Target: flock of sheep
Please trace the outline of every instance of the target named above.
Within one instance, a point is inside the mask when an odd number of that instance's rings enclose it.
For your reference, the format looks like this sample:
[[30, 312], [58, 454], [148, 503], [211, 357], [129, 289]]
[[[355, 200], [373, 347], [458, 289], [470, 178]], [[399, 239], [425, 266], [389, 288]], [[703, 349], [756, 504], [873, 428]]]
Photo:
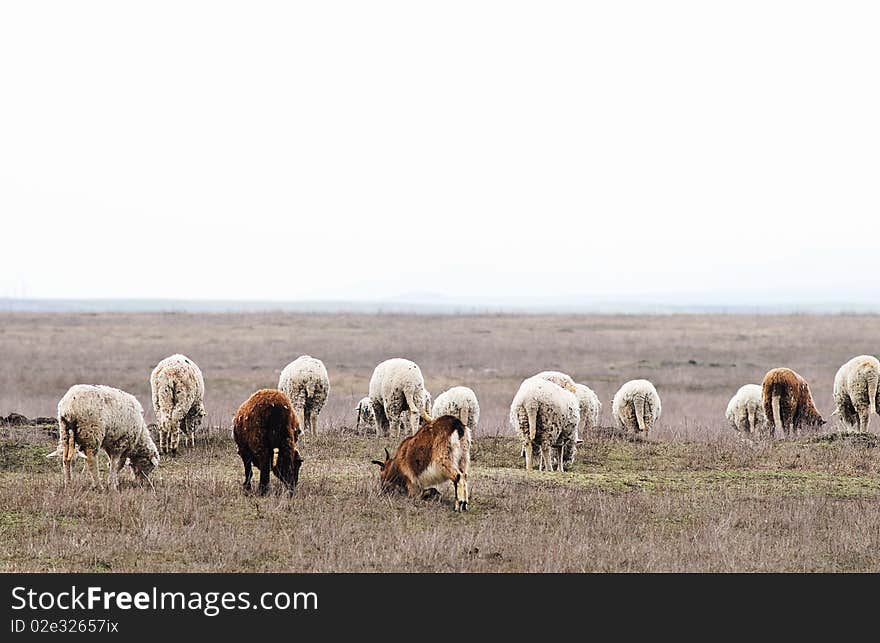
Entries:
[[[380, 363], [371, 376], [368, 395], [358, 402], [356, 427], [374, 428], [377, 435], [403, 437], [393, 457], [386, 448], [385, 459], [372, 461], [380, 468], [381, 487], [424, 497], [438, 494], [437, 487], [448, 481], [454, 486], [456, 511], [468, 509], [468, 477], [472, 439], [479, 422], [480, 408], [475, 392], [466, 386], [454, 386], [432, 401], [417, 363], [396, 357]], [[96, 455], [103, 449], [110, 459], [109, 485], [118, 488], [118, 473], [128, 464], [138, 478], [146, 479], [159, 462], [160, 453], [177, 453], [181, 433], [190, 444], [205, 414], [203, 376], [197, 364], [179, 353], [161, 361], [150, 374], [152, 400], [157, 420], [158, 448], [145, 424], [143, 408], [134, 396], [118, 389], [97, 385], [74, 385], [58, 403], [59, 447], [50, 456], [62, 456], [66, 483], [70, 478], [74, 458], [84, 456], [95, 484], [100, 485]], [[250, 489], [253, 466], [260, 470], [259, 491], [264, 494], [272, 472], [292, 491], [296, 488], [302, 458], [297, 447], [303, 433], [316, 435], [319, 415], [331, 390], [327, 370], [319, 359], [302, 355], [282, 369], [277, 389], [260, 389], [239, 407], [233, 422], [233, 434], [245, 471], [244, 489]], [[523, 381], [510, 406], [510, 425], [521, 438], [521, 453], [526, 469], [563, 471], [574, 461], [580, 437], [598, 425], [602, 406], [595, 391], [559, 371], [544, 371]], [[789, 436], [825, 423], [814, 403], [807, 381], [789, 368], [769, 370], [761, 385], [747, 383], [730, 400], [726, 415], [733, 429], [759, 437], [772, 433]], [[880, 360], [863, 354], [841, 366], [834, 380], [835, 413], [851, 428], [867, 432], [871, 415], [880, 407]], [[612, 417], [622, 430], [648, 434], [661, 414], [661, 400], [653, 383], [641, 378], [624, 383], [612, 399]]]

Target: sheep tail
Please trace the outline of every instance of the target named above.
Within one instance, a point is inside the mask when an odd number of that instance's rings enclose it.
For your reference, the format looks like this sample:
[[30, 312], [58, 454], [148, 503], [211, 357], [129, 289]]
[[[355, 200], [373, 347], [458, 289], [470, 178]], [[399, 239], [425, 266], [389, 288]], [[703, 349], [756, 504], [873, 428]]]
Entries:
[[528, 419], [529, 437], [529, 444], [531, 445], [536, 438], [537, 430], [537, 408], [533, 405], [529, 405], [529, 408], [527, 410]]
[[877, 399], [878, 387], [880, 376], [876, 371], [872, 371], [868, 376], [868, 382], [867, 382], [869, 402], [869, 414], [877, 412]]
[[421, 411], [420, 415], [424, 417], [424, 410], [422, 404], [417, 404], [415, 400], [414, 389], [407, 387], [404, 391], [404, 395], [408, 406], [410, 411]]
[[646, 402], [646, 396], [638, 396], [633, 399], [633, 405], [635, 413], [639, 431], [645, 431], [645, 424], [644, 413]]
[[780, 394], [774, 391], [772, 394], [771, 401], [772, 410], [774, 425], [777, 433], [781, 433], [783, 429], [780, 406]]

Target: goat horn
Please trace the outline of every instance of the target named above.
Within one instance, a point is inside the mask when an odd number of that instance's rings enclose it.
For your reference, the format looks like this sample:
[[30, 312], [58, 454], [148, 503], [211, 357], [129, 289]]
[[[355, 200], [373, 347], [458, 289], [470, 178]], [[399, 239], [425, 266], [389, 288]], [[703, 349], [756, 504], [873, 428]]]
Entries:
[[387, 448], [386, 446], [384, 450], [386, 455], [386, 460], [390, 460], [390, 454]]

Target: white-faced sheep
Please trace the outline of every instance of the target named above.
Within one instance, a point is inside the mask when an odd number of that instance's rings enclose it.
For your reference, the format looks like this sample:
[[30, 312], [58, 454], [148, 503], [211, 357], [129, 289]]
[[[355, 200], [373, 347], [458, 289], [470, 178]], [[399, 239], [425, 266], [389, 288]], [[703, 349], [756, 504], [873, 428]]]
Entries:
[[459, 419], [465, 426], [465, 432], [461, 439], [461, 450], [459, 468], [465, 475], [469, 470], [471, 447], [474, 433], [479, 422], [480, 408], [476, 395], [472, 389], [464, 386], [456, 386], [440, 394], [433, 403], [431, 415], [436, 418], [446, 415], [450, 415]]
[[730, 400], [726, 410], [726, 418], [734, 430], [755, 435], [760, 434], [764, 429], [766, 421], [763, 405], [761, 385], [753, 384], [746, 384], [738, 389], [737, 393]]
[[368, 430], [371, 428], [375, 428], [375, 416], [373, 410], [371, 399], [368, 397], [363, 397], [358, 403], [355, 409], [357, 414], [357, 420], [355, 429], [356, 433], [361, 433], [361, 426], [364, 430]]
[[616, 393], [612, 402], [612, 414], [620, 427], [629, 431], [649, 433], [661, 414], [661, 401], [655, 387], [650, 381], [642, 379], [627, 381]]
[[285, 393], [289, 398], [297, 418], [298, 424], [306, 432], [316, 436], [318, 416], [326, 401], [330, 390], [329, 378], [325, 366], [319, 359], [305, 355], [299, 357], [284, 368], [281, 373], [279, 380], [278, 389]]
[[513, 429], [521, 435], [526, 470], [532, 469], [534, 457], [538, 457], [539, 469], [550, 469], [555, 461], [560, 471], [564, 470], [565, 452], [567, 448], [574, 448], [576, 430], [580, 421], [579, 404], [575, 395], [548, 380], [538, 377], [531, 377], [523, 382], [512, 402], [510, 412], [510, 422]]
[[150, 380], [153, 405], [157, 420], [160, 453], [177, 453], [181, 431], [186, 435], [185, 443], [191, 442], [195, 447], [195, 433], [205, 415], [204, 400], [205, 387], [202, 372], [196, 364], [184, 355], [175, 354], [160, 361], [151, 374]]
[[71, 479], [71, 466], [78, 446], [84, 451], [94, 484], [100, 486], [97, 458], [100, 448], [106, 451], [110, 459], [108, 482], [113, 489], [118, 488], [118, 474], [128, 461], [138, 479], [146, 479], [159, 462], [159, 452], [149, 433], [143, 417], [143, 408], [134, 396], [115, 388], [97, 385], [73, 385], [58, 403], [59, 444], [64, 464], [65, 484]]
[[377, 434], [400, 436], [402, 426], [405, 432], [415, 433], [420, 428], [419, 417], [430, 419], [425, 409], [425, 399], [426, 393], [423, 376], [417, 364], [409, 360], [398, 358], [394, 358], [381, 362], [374, 370], [368, 387], [376, 422]]
[[873, 356], [863, 355], [852, 359], [839, 368], [834, 380], [833, 394], [836, 407], [835, 414], [839, 414], [847, 426], [862, 431], [868, 431], [871, 415], [880, 408], [880, 361]]

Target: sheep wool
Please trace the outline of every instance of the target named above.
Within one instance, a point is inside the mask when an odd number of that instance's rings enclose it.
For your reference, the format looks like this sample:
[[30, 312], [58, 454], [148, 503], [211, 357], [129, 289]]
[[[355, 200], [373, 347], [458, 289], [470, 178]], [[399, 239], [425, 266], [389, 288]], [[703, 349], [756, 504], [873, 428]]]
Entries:
[[880, 362], [875, 356], [861, 355], [850, 360], [839, 368], [834, 379], [833, 394], [836, 407], [835, 411], [847, 426], [863, 432], [868, 431], [871, 417], [880, 407]]
[[118, 489], [118, 475], [128, 460], [133, 471], [139, 479], [146, 479], [159, 463], [159, 452], [148, 431], [143, 415], [143, 407], [133, 395], [112, 387], [99, 385], [73, 385], [58, 403], [59, 445], [64, 463], [65, 483], [69, 483], [71, 476], [71, 465], [78, 447], [84, 451], [93, 481], [97, 486], [101, 485], [98, 470], [97, 456], [101, 448], [108, 454], [110, 461], [108, 483], [113, 489]]
[[361, 399], [355, 408], [357, 415], [356, 427], [355, 428], [356, 433], [361, 433], [361, 427], [367, 430], [371, 428], [375, 428], [375, 416], [373, 410], [371, 399], [368, 396]]
[[185, 444], [195, 445], [195, 434], [205, 414], [204, 401], [205, 386], [202, 372], [194, 362], [184, 355], [175, 354], [160, 361], [151, 373], [150, 380], [153, 405], [158, 427], [159, 449], [161, 453], [177, 453], [181, 431], [185, 434]]
[[753, 384], [746, 384], [739, 388], [735, 395], [730, 400], [726, 410], [726, 418], [734, 430], [755, 435], [759, 434], [764, 430], [766, 419], [763, 406], [761, 385]]
[[377, 365], [372, 375], [369, 386], [369, 396], [371, 400], [375, 417], [377, 434], [388, 435], [392, 432], [396, 438], [403, 432], [415, 433], [419, 428], [419, 418], [430, 419], [425, 411], [426, 393], [424, 379], [418, 365], [409, 360], [401, 358], [392, 358]]
[[649, 433], [661, 414], [661, 401], [655, 387], [650, 381], [642, 379], [627, 381], [616, 393], [612, 402], [612, 414], [620, 427], [629, 431]]
[[555, 461], [559, 470], [564, 470], [565, 452], [568, 448], [575, 449], [575, 436], [580, 419], [579, 405], [576, 396], [563, 388], [543, 378], [536, 376], [527, 379], [522, 383], [512, 402], [510, 410], [510, 423], [515, 432], [521, 435], [526, 469], [532, 469], [533, 459], [537, 456], [539, 469], [550, 469], [554, 461], [553, 452], [556, 456]]
[[290, 400], [299, 425], [307, 433], [313, 435], [317, 434], [318, 417], [329, 395], [330, 385], [328, 374], [323, 362], [318, 359], [304, 354], [288, 364], [282, 371], [279, 380], [278, 389], [285, 393]]

